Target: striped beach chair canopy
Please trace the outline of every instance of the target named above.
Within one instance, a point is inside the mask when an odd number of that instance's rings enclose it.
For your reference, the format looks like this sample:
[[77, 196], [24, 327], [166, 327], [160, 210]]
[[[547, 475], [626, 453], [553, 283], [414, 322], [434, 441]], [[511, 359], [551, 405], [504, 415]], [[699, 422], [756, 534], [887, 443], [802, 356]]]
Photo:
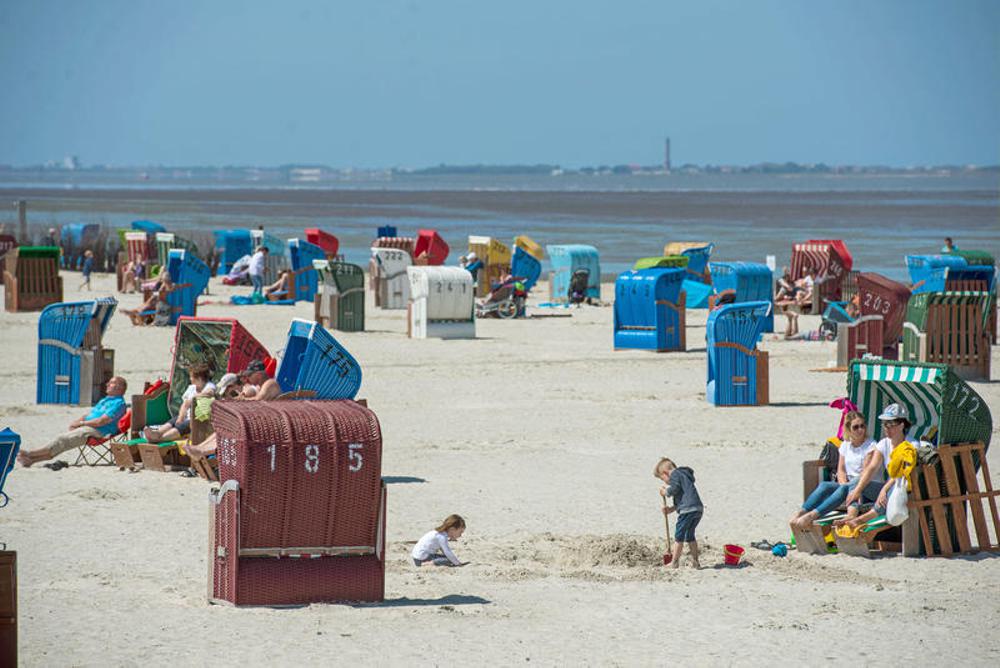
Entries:
[[160, 232], [155, 234], [156, 256], [158, 263], [162, 266], [166, 266], [169, 258], [169, 251], [174, 248], [183, 249], [195, 254], [198, 252], [197, 245], [192, 241], [174, 233], [164, 232]]
[[735, 302], [762, 301], [773, 301], [772, 285], [773, 281], [773, 273], [767, 265], [761, 263], [745, 262], [714, 262], [709, 265], [712, 278], [712, 284], [716, 293], [731, 289], [736, 293]]
[[314, 390], [317, 399], [354, 399], [362, 383], [362, 370], [356, 359], [330, 333], [317, 323], [295, 318], [290, 325], [287, 341], [275, 378], [284, 392], [303, 390]]
[[950, 254], [961, 257], [971, 266], [995, 266], [995, 259], [993, 255], [986, 251], [980, 250], [957, 250]]
[[[841, 300], [843, 277], [849, 273], [852, 259], [841, 241], [833, 240], [820, 240], [793, 244], [791, 261], [790, 274], [793, 281], [801, 279], [811, 270], [815, 278], [823, 280], [822, 296], [829, 300]], [[846, 253], [846, 257], [840, 253]]]
[[85, 348], [99, 347], [103, 336], [119, 303], [112, 297], [88, 301], [50, 304], [43, 309], [39, 317], [38, 328], [38, 356], [36, 398], [36, 403], [80, 404], [81, 354]]
[[848, 391], [851, 399], [866, 417], [875, 439], [884, 437], [878, 416], [890, 403], [898, 403], [906, 407], [913, 424], [907, 438], [935, 441], [938, 445], [982, 441], [988, 449], [992, 433], [992, 417], [988, 406], [981, 396], [946, 365], [891, 361], [878, 358], [852, 360], [848, 377]]
[[834, 239], [823, 240], [813, 239], [806, 242], [813, 244], [829, 244], [840, 259], [840, 261], [847, 272], [853, 270], [853, 258], [847, 247], [846, 243], [842, 240]]
[[758, 395], [760, 377], [755, 349], [763, 333], [767, 316], [772, 312], [772, 303], [764, 301], [726, 304], [710, 312], [706, 325], [707, 356], [708, 360], [706, 397], [709, 402], [718, 405], [755, 405], [760, 403]]
[[909, 300], [907, 308], [906, 322], [911, 323], [922, 331], [926, 330], [927, 320], [930, 307], [934, 305], [957, 305], [974, 304], [980, 306], [982, 311], [982, 323], [985, 328], [993, 302], [993, 295], [987, 291], [944, 291], [946, 292], [922, 293], [913, 295]]

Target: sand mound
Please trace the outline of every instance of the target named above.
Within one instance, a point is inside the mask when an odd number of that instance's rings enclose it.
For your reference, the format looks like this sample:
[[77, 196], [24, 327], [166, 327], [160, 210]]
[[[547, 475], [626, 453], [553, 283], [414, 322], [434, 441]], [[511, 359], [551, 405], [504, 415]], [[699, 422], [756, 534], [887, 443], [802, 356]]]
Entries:
[[586, 536], [568, 540], [566, 545], [562, 546], [561, 566], [627, 568], [632, 568], [655, 565], [661, 561], [664, 548], [648, 537], [622, 534], [615, 534], [608, 536]]

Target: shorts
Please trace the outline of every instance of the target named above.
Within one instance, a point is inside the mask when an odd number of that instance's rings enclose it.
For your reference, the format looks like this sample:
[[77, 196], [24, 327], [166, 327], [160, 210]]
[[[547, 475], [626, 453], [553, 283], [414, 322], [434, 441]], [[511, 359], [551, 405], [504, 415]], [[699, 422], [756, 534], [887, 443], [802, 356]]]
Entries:
[[695, 530], [703, 515], [703, 511], [700, 510], [679, 514], [676, 524], [674, 538], [676, 542], [682, 543], [695, 541]]
[[169, 422], [169, 424], [178, 430], [181, 435], [185, 435], [189, 434], [191, 429], [190, 420], [181, 421], [177, 418], [172, 418]]

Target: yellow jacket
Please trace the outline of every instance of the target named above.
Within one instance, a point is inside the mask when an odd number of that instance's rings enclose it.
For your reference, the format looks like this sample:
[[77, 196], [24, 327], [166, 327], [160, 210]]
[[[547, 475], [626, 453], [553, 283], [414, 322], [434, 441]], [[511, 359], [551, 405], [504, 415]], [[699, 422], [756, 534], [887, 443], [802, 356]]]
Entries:
[[910, 475], [917, 463], [917, 455], [915, 447], [909, 441], [903, 441], [893, 449], [887, 467], [887, 471], [890, 478], [896, 478], [905, 477], [907, 481], [907, 489], [911, 491]]

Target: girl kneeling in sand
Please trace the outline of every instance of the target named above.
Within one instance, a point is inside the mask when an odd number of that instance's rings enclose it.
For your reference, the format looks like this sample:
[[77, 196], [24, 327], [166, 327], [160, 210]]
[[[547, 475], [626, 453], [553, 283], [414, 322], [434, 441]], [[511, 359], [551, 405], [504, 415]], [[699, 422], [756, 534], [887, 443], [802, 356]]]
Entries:
[[449, 540], [458, 540], [464, 532], [466, 525], [464, 519], [455, 513], [447, 517], [436, 529], [427, 533], [417, 542], [411, 554], [415, 566], [419, 567], [429, 564], [440, 566], [461, 566], [466, 565], [459, 560], [449, 547]]

